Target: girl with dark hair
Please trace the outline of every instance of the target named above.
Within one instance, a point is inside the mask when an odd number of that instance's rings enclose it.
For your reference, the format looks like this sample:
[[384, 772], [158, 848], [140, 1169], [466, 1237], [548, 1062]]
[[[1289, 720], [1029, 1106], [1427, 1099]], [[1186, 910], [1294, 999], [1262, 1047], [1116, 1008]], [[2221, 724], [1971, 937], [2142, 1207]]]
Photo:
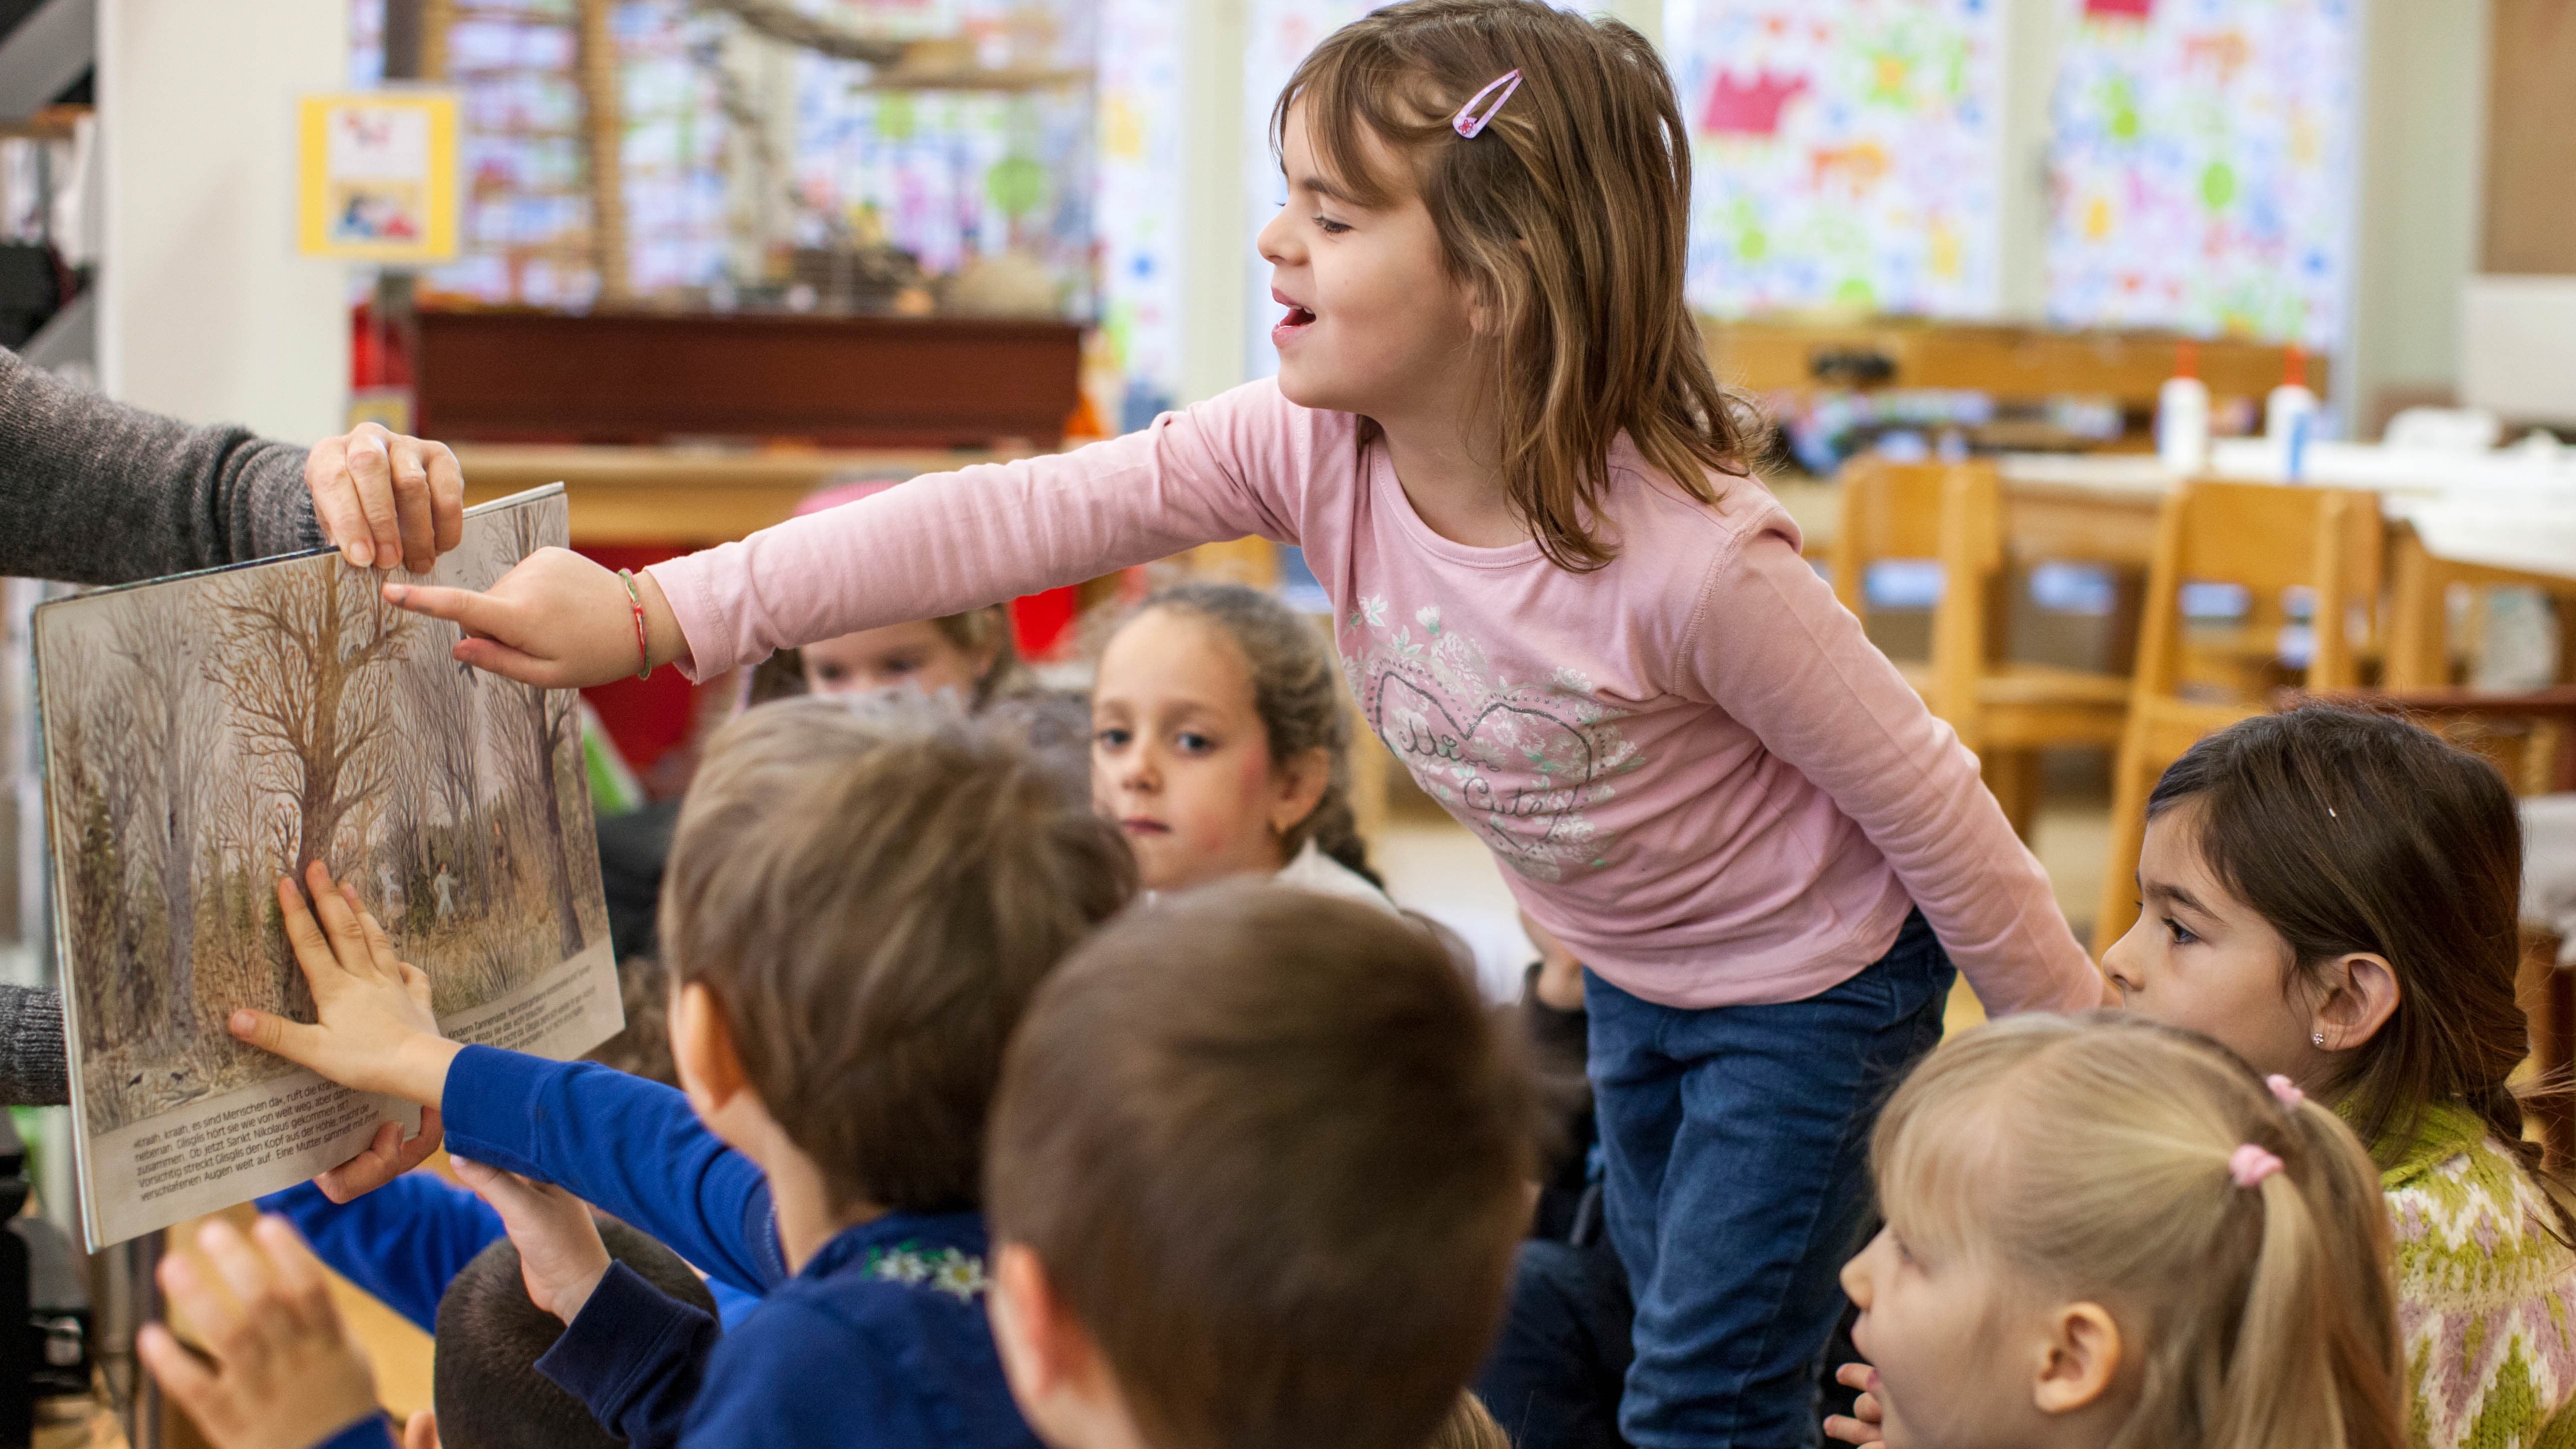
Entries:
[[2215, 1036], [2263, 1072], [2286, 1075], [2350, 1122], [2379, 1165], [2395, 1236], [2395, 1285], [2419, 1446], [2547, 1443], [2576, 1424], [2576, 1233], [2525, 1131], [2525, 1103], [2508, 1081], [2528, 1052], [2528, 1025], [2515, 997], [2522, 842], [2513, 800], [2493, 767], [2397, 716], [2316, 705], [2239, 724], [2202, 741], [2166, 771], [2151, 797], [2138, 878], [2143, 915], [2103, 960], [2129, 1011]]

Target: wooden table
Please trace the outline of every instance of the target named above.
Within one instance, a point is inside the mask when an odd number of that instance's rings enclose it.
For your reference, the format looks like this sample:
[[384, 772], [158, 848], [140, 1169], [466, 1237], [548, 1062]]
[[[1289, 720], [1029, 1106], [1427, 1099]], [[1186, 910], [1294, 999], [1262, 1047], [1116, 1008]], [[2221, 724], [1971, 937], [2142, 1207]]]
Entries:
[[566, 486], [573, 544], [703, 546], [739, 538], [790, 517], [796, 504], [828, 480], [872, 476], [899, 478], [1029, 455], [1030, 451], [1011, 452], [878, 449], [741, 451], [649, 447], [457, 444], [469, 505], [561, 480]]
[[[2576, 655], [2576, 487], [2563, 498], [2544, 485], [2528, 489], [2480, 475], [2511, 465], [2474, 459], [2458, 487], [2444, 488], [2404, 459], [2390, 468], [2358, 448], [2326, 451], [2329, 473], [2312, 481], [2371, 488], [2381, 494], [2389, 522], [2389, 585], [2384, 623], [2384, 683], [2391, 688], [2436, 687], [2450, 683], [2446, 599], [2451, 585], [2528, 587], [2545, 591], [2558, 602], [2564, 651]], [[2099, 563], [2123, 569], [2143, 569], [2149, 561], [2157, 513], [2177, 481], [2150, 457], [2125, 455], [2008, 455], [1999, 462], [2005, 485], [2008, 545], [2017, 559]], [[2224, 476], [2243, 477], [2260, 466], [2251, 447], [2223, 449], [2219, 462]], [[2353, 477], [2335, 476], [2334, 464], [2351, 453]]]

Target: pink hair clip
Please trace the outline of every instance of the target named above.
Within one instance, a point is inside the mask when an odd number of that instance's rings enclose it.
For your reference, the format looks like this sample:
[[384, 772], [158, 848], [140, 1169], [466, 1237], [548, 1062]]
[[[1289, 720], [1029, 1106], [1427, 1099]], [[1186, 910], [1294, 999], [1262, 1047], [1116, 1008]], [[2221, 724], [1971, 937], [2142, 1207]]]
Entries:
[[2254, 1188], [2266, 1178], [2282, 1170], [2284, 1164], [2279, 1157], [2257, 1145], [2249, 1142], [2236, 1147], [2229, 1160], [2230, 1177], [2237, 1188]]
[[2270, 1074], [2265, 1079], [2267, 1088], [2285, 1108], [2295, 1108], [2305, 1101], [2305, 1093], [2286, 1076], [2281, 1074]]
[[[1499, 76], [1468, 99], [1453, 118], [1452, 127], [1460, 137], [1472, 139], [1482, 131], [1516, 91], [1521, 81], [1522, 72], [1516, 68]], [[1481, 116], [1473, 114], [1477, 106], [1499, 88], [1501, 92]]]

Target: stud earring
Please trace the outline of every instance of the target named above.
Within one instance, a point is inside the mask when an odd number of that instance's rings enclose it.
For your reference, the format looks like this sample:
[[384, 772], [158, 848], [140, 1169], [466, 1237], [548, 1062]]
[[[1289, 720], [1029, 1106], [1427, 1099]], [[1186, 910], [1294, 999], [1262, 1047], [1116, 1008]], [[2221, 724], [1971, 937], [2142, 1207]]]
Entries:
[[2315, 1046], [2322, 1048], [2326, 1046], [2326, 1039], [2322, 1032], [2312, 1034], [2312, 1041]]

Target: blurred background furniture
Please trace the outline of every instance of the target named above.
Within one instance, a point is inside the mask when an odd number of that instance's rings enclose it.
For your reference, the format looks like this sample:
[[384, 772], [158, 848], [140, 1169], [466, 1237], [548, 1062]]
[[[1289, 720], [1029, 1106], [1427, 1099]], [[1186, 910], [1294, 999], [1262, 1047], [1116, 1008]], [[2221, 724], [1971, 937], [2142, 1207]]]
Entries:
[[[2377, 601], [2383, 547], [2377, 497], [2352, 490], [2202, 481], [2186, 486], [2165, 503], [2149, 578], [2129, 715], [2112, 776], [2111, 829], [2092, 944], [2097, 958], [2128, 929], [2137, 914], [2134, 879], [2148, 796], [2162, 770], [2204, 735], [2263, 710], [2284, 659], [2299, 661], [2300, 684], [2314, 691], [2349, 689], [2361, 682], [2359, 657]], [[2217, 625], [2188, 617], [2185, 590], [2215, 588], [2238, 593], [2243, 611]]]
[[1941, 565], [1940, 594], [1934, 609], [1929, 658], [1899, 663], [1908, 680], [1979, 758], [1984, 776], [2019, 834], [2028, 839], [2039, 796], [2039, 750], [2067, 746], [2109, 747], [2121, 739], [2130, 686], [2126, 675], [2005, 657], [2008, 522], [2003, 486], [1993, 463], [1903, 464], [1865, 458], [1848, 465], [1842, 479], [1842, 523], [1832, 551], [1834, 588], [1844, 605], [1866, 620], [1869, 570], [1883, 561], [1933, 559]]

